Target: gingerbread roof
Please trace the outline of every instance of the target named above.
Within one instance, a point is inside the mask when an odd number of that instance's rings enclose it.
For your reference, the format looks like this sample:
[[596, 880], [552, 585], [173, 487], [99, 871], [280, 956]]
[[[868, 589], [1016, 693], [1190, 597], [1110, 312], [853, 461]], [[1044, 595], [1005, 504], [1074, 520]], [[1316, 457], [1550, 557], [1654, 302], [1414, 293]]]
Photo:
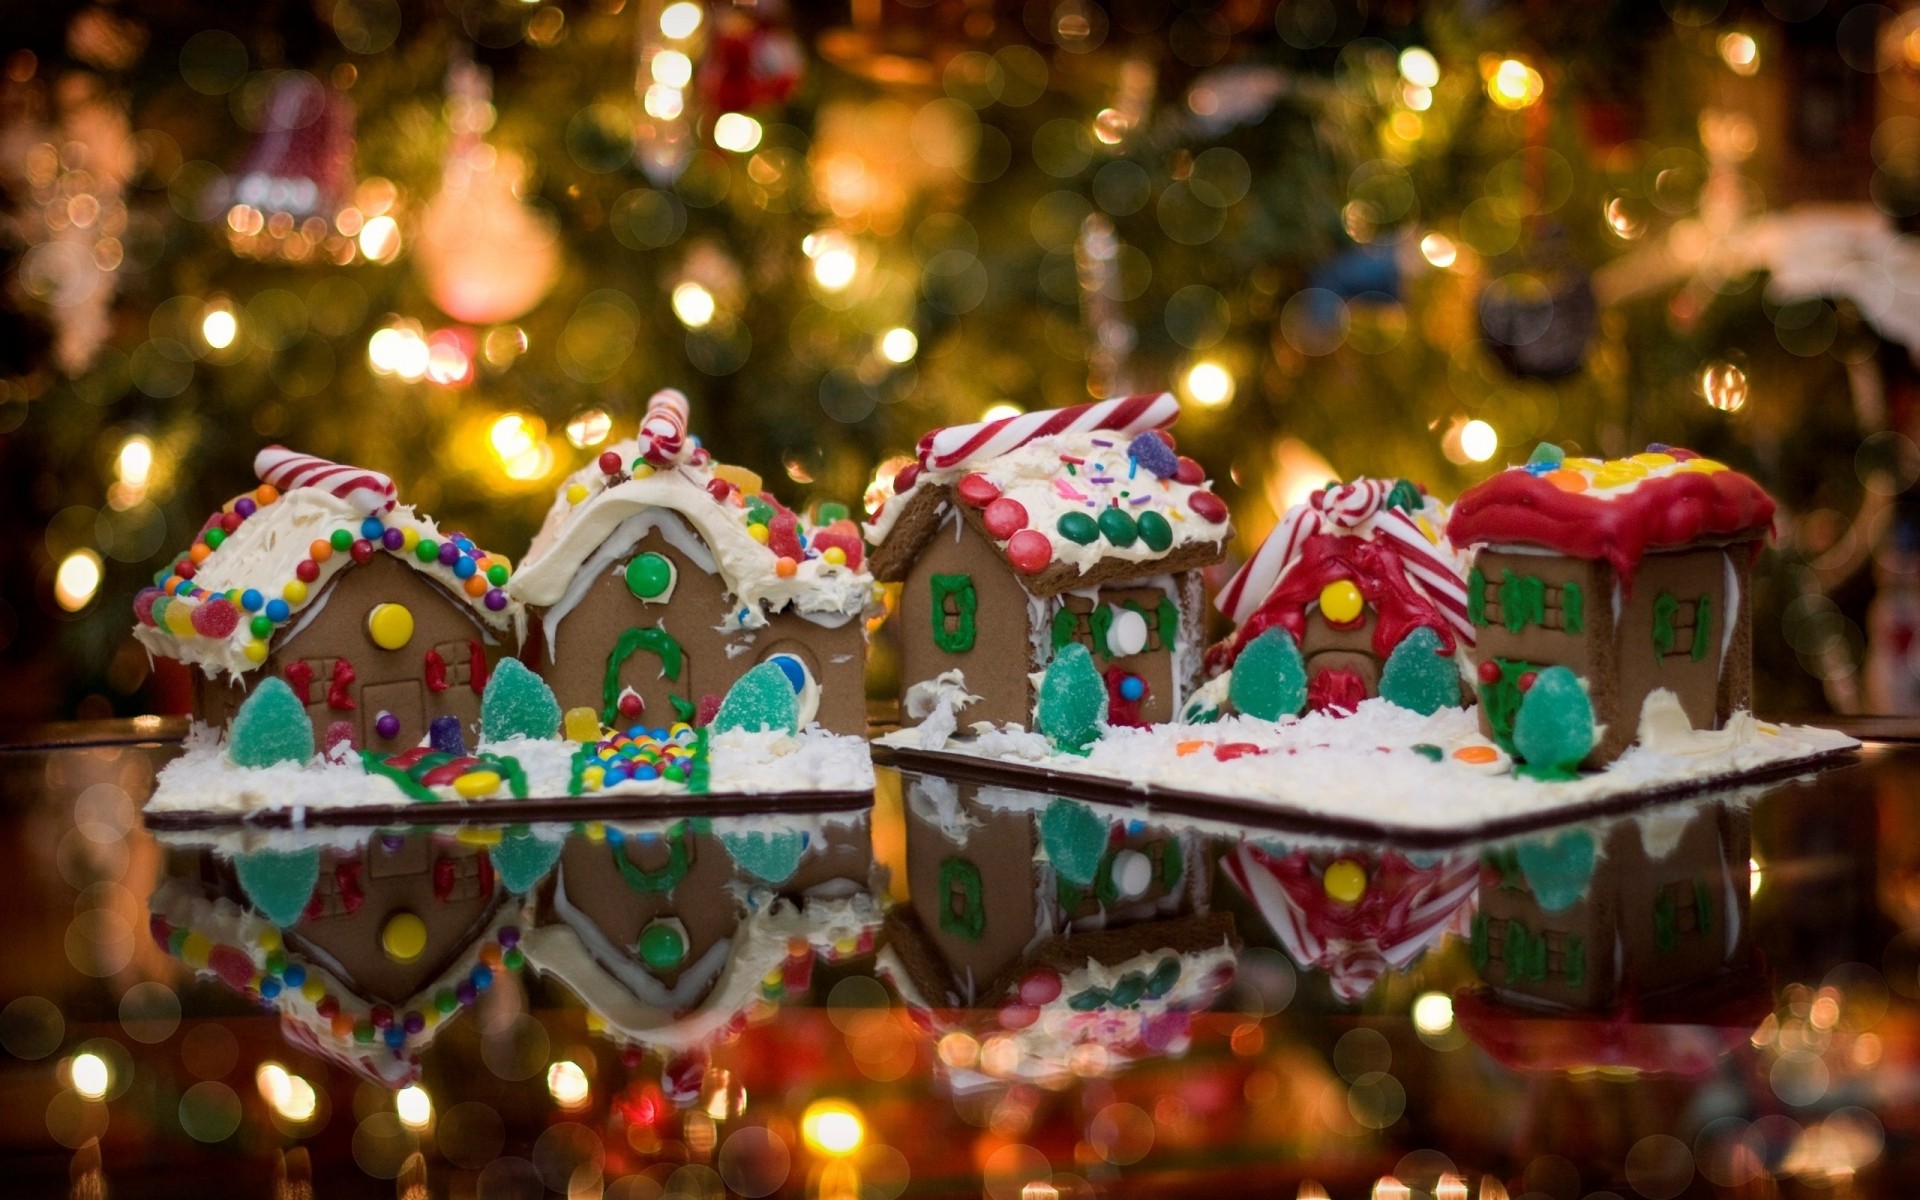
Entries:
[[437, 585], [451, 603], [466, 607], [481, 624], [504, 634], [519, 614], [503, 588], [511, 576], [508, 560], [481, 549], [461, 533], [443, 535], [433, 521], [396, 502], [393, 483], [383, 475], [268, 446], [255, 459], [261, 485], [230, 500], [207, 519], [192, 545], [135, 597], [136, 637], [152, 654], [198, 665], [210, 674], [244, 675], [265, 660], [274, 639], [294, 636], [326, 603], [328, 586], [342, 572], [379, 554], [391, 554]]
[[[653, 527], [697, 563], [719, 575], [740, 607], [729, 619], [749, 629], [765, 625], [768, 615], [787, 609], [836, 622], [863, 614], [872, 597], [872, 577], [863, 567], [864, 548], [851, 519], [811, 526], [762, 488], [753, 473], [716, 463], [701, 450], [655, 465], [644, 458], [642, 441], [631, 439], [610, 446], [601, 456], [613, 473], [594, 463], [571, 474], [563, 483], [509, 590], [516, 601], [551, 609], [576, 596], [577, 577], [623, 529], [636, 541]], [[678, 522], [657, 523], [656, 513], [677, 514], [698, 536], [698, 543], [686, 538]]]
[[1562, 458], [1555, 448], [1543, 446], [1528, 464], [1508, 469], [1465, 491], [1454, 505], [1446, 533], [1455, 545], [1533, 546], [1574, 558], [1606, 560], [1627, 583], [1646, 552], [1740, 541], [1757, 542], [1770, 534], [1775, 503], [1753, 479], [1686, 449], [1657, 445], [1625, 459]]
[[902, 580], [923, 548], [954, 511], [998, 549], [1032, 595], [1050, 595], [1095, 583], [1198, 568], [1218, 562], [1232, 533], [1226, 505], [1208, 489], [1203, 470], [1194, 460], [1179, 456], [1167, 428], [1179, 417], [1179, 403], [1169, 394], [1120, 399], [935, 430], [921, 440], [917, 461], [894, 476], [892, 493], [866, 523], [876, 578]]

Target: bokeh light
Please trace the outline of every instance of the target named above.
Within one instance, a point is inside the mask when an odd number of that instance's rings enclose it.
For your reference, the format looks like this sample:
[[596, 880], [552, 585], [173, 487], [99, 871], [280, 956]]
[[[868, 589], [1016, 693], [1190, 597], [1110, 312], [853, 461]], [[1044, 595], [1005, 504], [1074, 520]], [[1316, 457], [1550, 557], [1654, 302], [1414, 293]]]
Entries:
[[68, 1065], [68, 1076], [74, 1091], [86, 1099], [96, 1101], [105, 1097], [111, 1085], [111, 1076], [107, 1062], [98, 1054], [88, 1052], [75, 1055]]
[[1517, 58], [1507, 58], [1497, 63], [1487, 80], [1488, 96], [1500, 107], [1515, 111], [1529, 107], [1539, 101], [1544, 91], [1544, 80], [1540, 73], [1525, 61]]
[[59, 606], [68, 613], [77, 612], [84, 608], [93, 600], [99, 589], [103, 578], [103, 563], [100, 555], [91, 549], [82, 548], [71, 552], [62, 559], [56, 571], [54, 582], [54, 597]]
[[739, 113], [725, 113], [716, 118], [713, 134], [715, 144], [722, 149], [736, 153], [749, 153], [760, 145], [763, 135], [761, 123], [749, 116]]
[[840, 1101], [822, 1100], [809, 1105], [801, 1117], [801, 1132], [804, 1141], [814, 1152], [831, 1157], [843, 1157], [856, 1151], [865, 1139], [865, 1126], [860, 1114], [850, 1105]]
[[552, 1064], [547, 1071], [547, 1086], [549, 1094], [562, 1109], [575, 1109], [584, 1107], [590, 1096], [590, 1084], [584, 1069], [577, 1063], [570, 1060], [561, 1060]]
[[201, 337], [211, 349], [220, 350], [232, 345], [238, 335], [238, 321], [233, 311], [223, 304], [209, 308], [202, 318], [200, 329]]
[[1204, 408], [1218, 408], [1232, 401], [1236, 388], [1234, 378], [1222, 364], [1211, 360], [1203, 360], [1192, 365], [1186, 374], [1185, 385], [1189, 397], [1197, 404]]
[[680, 40], [690, 37], [700, 29], [704, 15], [702, 6], [690, 0], [678, 0], [661, 10], [659, 21], [662, 34], [669, 39]]
[[1473, 462], [1485, 462], [1491, 459], [1499, 449], [1499, 436], [1493, 426], [1484, 420], [1476, 418], [1467, 422], [1460, 432], [1460, 447], [1466, 457]]
[[402, 1089], [395, 1094], [395, 1110], [401, 1122], [409, 1128], [416, 1130], [425, 1129], [433, 1120], [433, 1106], [428, 1093], [418, 1085], [412, 1085]]
[[705, 328], [712, 320], [716, 310], [716, 302], [712, 293], [698, 282], [684, 281], [674, 288], [671, 298], [671, 305], [678, 320], [689, 329]]
[[903, 364], [913, 359], [918, 351], [918, 338], [912, 330], [904, 327], [896, 327], [887, 331], [880, 340], [880, 350], [883, 357], [891, 363]]

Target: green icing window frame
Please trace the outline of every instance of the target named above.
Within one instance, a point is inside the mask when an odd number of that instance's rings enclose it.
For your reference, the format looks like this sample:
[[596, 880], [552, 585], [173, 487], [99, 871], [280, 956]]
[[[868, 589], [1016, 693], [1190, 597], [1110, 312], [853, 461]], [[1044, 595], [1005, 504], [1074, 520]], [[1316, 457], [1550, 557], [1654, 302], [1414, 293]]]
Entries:
[[[1682, 652], [1676, 627], [1676, 623], [1682, 602], [1671, 591], [1662, 591], [1656, 597], [1653, 608], [1651, 639], [1656, 655], [1661, 661]], [[1702, 593], [1695, 602], [1690, 637], [1684, 651], [1689, 660], [1695, 662], [1703, 661], [1711, 651], [1714, 608], [1711, 596]]]
[[[1497, 589], [1501, 611], [1499, 623], [1511, 633], [1518, 634], [1531, 624], [1547, 628], [1549, 601], [1557, 591], [1561, 621], [1558, 631], [1577, 636], [1585, 630], [1585, 593], [1580, 583], [1549, 584], [1538, 576], [1503, 569]], [[1470, 569], [1467, 579], [1467, 610], [1470, 623], [1478, 629], [1493, 624], [1487, 613], [1488, 579], [1477, 566]]]
[[[1083, 617], [1086, 623], [1089, 652], [1109, 661], [1119, 656], [1113, 654], [1107, 640], [1112, 618], [1107, 605], [1097, 603], [1087, 614], [1076, 613], [1063, 603], [1051, 620], [1051, 646], [1056, 653], [1078, 637]], [[1178, 607], [1171, 598], [1163, 594], [1154, 608], [1149, 609], [1135, 600], [1123, 601], [1124, 607], [1141, 615], [1148, 625], [1149, 641], [1142, 653], [1171, 651], [1180, 624]]]
[[1511, 570], [1503, 570], [1500, 588], [1500, 598], [1502, 625], [1511, 633], [1518, 634], [1530, 624], [1544, 625], [1546, 584], [1537, 576], [1517, 574]]
[[[943, 931], [976, 941], [985, 934], [985, 920], [983, 882], [980, 868], [968, 859], [956, 856], [943, 859], [938, 869], [939, 925]], [[962, 899], [962, 907], [956, 911], [953, 901], [956, 894]]]
[[[971, 576], [963, 573], [946, 574], [938, 573], [929, 577], [932, 637], [937, 648], [948, 654], [963, 654], [971, 651], [976, 641], [977, 590]], [[954, 601], [955, 612], [946, 611], [949, 598]]]
[[[621, 633], [609, 655], [603, 681], [601, 721], [610, 727], [619, 723], [618, 703], [621, 691], [619, 676], [622, 665], [635, 654], [644, 651], [654, 653], [661, 660], [663, 677], [671, 683], [678, 681], [684, 669], [685, 654], [682, 646], [660, 624], [652, 627], [631, 627]], [[696, 712], [696, 706], [684, 697], [674, 694], [670, 698], [679, 720], [690, 721]]]
[[[1494, 962], [1491, 943], [1494, 922], [1498, 920], [1502, 927], [1500, 962], [1510, 982], [1546, 982], [1553, 972], [1549, 963], [1548, 934], [1534, 932], [1518, 919], [1494, 918], [1483, 912], [1475, 915], [1470, 926], [1469, 957], [1475, 969], [1484, 974]], [[1566, 986], [1577, 987], [1585, 985], [1587, 972], [1587, 949], [1584, 935], [1565, 933], [1558, 973]]]

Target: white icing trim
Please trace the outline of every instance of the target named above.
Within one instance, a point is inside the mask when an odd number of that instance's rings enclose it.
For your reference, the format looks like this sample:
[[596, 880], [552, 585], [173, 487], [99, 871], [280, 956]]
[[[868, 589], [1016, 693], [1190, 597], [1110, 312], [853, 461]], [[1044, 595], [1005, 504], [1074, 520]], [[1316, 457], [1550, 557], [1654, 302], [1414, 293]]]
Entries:
[[1738, 569], [1733, 561], [1732, 551], [1723, 551], [1725, 587], [1722, 618], [1723, 626], [1718, 675], [1724, 677], [1734, 632], [1740, 613], [1741, 595]]

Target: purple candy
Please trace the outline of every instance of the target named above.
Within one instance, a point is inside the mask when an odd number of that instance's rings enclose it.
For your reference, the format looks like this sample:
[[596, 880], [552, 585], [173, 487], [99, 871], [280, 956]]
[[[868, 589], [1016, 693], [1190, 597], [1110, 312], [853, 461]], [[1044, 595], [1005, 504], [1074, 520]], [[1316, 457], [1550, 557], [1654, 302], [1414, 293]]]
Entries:
[[1178, 457], [1174, 450], [1151, 430], [1137, 435], [1128, 445], [1128, 454], [1148, 471], [1160, 479], [1175, 477], [1178, 470]]
[[503, 590], [495, 588], [490, 590], [485, 594], [484, 602], [489, 611], [499, 611], [505, 608], [508, 600]]
[[455, 995], [461, 1005], [470, 1006], [475, 1000], [477, 993], [475, 988], [470, 981], [462, 981], [455, 987]]
[[242, 497], [235, 502], [234, 511], [243, 518], [249, 517], [257, 511], [257, 504], [255, 500], [249, 497]]
[[460, 718], [452, 715], [443, 715], [433, 719], [430, 725], [429, 738], [433, 750], [462, 757], [467, 753]]
[[442, 542], [438, 549], [438, 560], [441, 564], [451, 566], [460, 556], [460, 548], [452, 542]]
[[403, 835], [383, 832], [380, 836], [380, 843], [383, 850], [389, 853], [396, 853], [404, 847], [405, 839]]
[[385, 740], [398, 736], [401, 727], [399, 718], [394, 714], [388, 711], [382, 711], [376, 716], [375, 727], [376, 733]]
[[423, 1031], [425, 1027], [425, 1020], [422, 1014], [417, 1011], [409, 1011], [404, 1015], [403, 1025], [405, 1032], [409, 1034], [417, 1034]]
[[396, 551], [402, 548], [405, 539], [403, 534], [398, 528], [387, 528], [381, 536], [382, 545], [388, 550]]
[[507, 926], [501, 928], [498, 933], [497, 940], [503, 949], [511, 949], [518, 945], [520, 938], [520, 933], [516, 927]]

